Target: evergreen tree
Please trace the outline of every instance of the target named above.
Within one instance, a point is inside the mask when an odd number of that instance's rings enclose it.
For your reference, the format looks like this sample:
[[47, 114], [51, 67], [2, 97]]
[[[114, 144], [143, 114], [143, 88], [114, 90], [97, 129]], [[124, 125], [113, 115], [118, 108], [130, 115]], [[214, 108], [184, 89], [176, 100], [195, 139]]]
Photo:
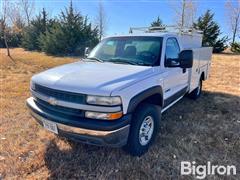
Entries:
[[66, 7], [65, 12], [64, 14], [63, 10], [61, 13], [60, 22], [62, 26], [61, 25], [61, 30], [64, 34], [65, 48], [65, 53], [73, 54], [75, 52], [76, 46], [78, 43], [82, 43], [84, 42], [83, 37], [84, 35], [82, 31], [84, 28], [84, 20], [83, 15], [82, 17], [80, 13], [75, 13], [73, 7], [72, 2], [70, 2], [70, 5], [68, 9]]
[[235, 53], [240, 53], [240, 42], [233, 42], [235, 43], [231, 43], [231, 51]]
[[49, 54], [67, 54], [72, 55], [79, 54], [83, 54], [85, 46], [95, 46], [98, 41], [98, 32], [97, 28], [93, 29], [90, 23], [88, 23], [87, 17], [83, 17], [79, 12], [75, 12], [73, 8], [72, 2], [71, 2], [69, 7], [64, 10], [66, 11], [62, 11], [59, 20], [59, 22], [49, 29], [45, 35], [41, 35], [40, 40], [40, 45], [42, 50]]
[[46, 34], [46, 32], [48, 28], [48, 26], [50, 26], [55, 22], [47, 19], [47, 14], [44, 8], [43, 8], [42, 12], [35, 18], [37, 19], [32, 20], [29, 26], [25, 28], [25, 29], [22, 40], [22, 46], [28, 50], [40, 50], [40, 48], [39, 39], [41, 34]]
[[213, 47], [213, 52], [214, 52], [218, 53], [223, 51], [227, 47], [226, 43], [228, 39], [226, 36], [221, 38], [218, 37], [221, 35], [221, 34], [219, 25], [213, 20], [214, 14], [209, 10], [207, 10], [206, 13], [198, 18], [196, 23], [193, 24], [194, 28], [203, 31], [203, 38], [202, 45], [205, 46], [209, 46]]
[[162, 22], [162, 21], [159, 16], [158, 16], [156, 20], [151, 23], [151, 27], [162, 26], [164, 26]]
[[55, 22], [55, 24], [48, 30], [47, 30], [45, 34], [41, 34], [39, 38], [39, 43], [41, 50], [49, 54], [64, 54], [65, 52], [65, 41], [64, 34], [61, 28], [61, 24], [59, 22]]

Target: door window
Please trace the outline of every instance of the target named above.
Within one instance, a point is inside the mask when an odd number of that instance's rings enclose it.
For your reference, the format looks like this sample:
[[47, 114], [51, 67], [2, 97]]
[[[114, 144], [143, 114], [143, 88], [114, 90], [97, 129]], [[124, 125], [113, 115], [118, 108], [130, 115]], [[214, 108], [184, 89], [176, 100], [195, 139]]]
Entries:
[[166, 61], [168, 59], [178, 59], [180, 51], [180, 49], [177, 41], [176, 38], [170, 38], [168, 40], [167, 38], [166, 46], [165, 57]]

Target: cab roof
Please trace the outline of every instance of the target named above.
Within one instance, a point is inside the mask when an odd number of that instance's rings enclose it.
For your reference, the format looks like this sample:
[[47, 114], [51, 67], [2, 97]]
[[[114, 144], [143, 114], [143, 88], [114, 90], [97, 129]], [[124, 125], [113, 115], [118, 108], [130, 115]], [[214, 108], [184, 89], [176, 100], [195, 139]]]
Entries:
[[156, 32], [152, 33], [134, 33], [124, 34], [116, 35], [108, 36], [105, 38], [114, 37], [132, 37], [137, 36], [141, 36], [145, 37], [143, 36], [158, 37], [173, 36], [177, 36], [177, 33], [173, 33], [165, 32], [167, 33], [161, 32]]

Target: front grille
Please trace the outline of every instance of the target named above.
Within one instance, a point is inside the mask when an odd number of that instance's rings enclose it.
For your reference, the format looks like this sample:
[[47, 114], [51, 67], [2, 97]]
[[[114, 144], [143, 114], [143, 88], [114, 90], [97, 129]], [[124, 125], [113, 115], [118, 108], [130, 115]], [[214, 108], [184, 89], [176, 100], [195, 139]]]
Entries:
[[86, 95], [77, 93], [69, 92], [53, 89], [37, 84], [35, 84], [35, 90], [38, 94], [39, 93], [48, 97], [53, 97], [57, 99], [58, 100], [60, 100], [74, 103], [85, 104]]
[[58, 114], [58, 116], [62, 114], [63, 115], [65, 115], [71, 117], [84, 117], [84, 112], [83, 110], [70, 108], [60, 106], [56, 105], [52, 105], [38, 98], [35, 98], [35, 101], [38, 106], [42, 109], [44, 109], [44, 110], [49, 112], [51, 114]]

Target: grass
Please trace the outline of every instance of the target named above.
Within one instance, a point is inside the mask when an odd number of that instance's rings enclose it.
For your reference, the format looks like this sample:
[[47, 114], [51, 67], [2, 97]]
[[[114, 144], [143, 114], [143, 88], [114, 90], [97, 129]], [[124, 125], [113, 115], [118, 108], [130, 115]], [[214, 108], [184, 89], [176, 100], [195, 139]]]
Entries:
[[[12, 49], [12, 59], [4, 55], [5, 51], [1, 48], [0, 65], [0, 160], [0, 179], [42, 179], [51, 178], [68, 179], [68, 178], [95, 179], [192, 179], [192, 176], [184, 177], [180, 177], [180, 161], [195, 161], [199, 164], [205, 164], [210, 160], [212, 164], [225, 165], [236, 165], [238, 176], [232, 176], [231, 179], [239, 179], [240, 159], [240, 120], [239, 116], [240, 108], [240, 56], [227, 54], [213, 55], [211, 73], [210, 79], [203, 84], [203, 93], [201, 98], [196, 101], [185, 98], [163, 114], [161, 128], [161, 132], [158, 136], [156, 141], [147, 154], [139, 158], [132, 157], [120, 149], [116, 149], [105, 147], [99, 147], [76, 143], [60, 138], [46, 131], [37, 124], [29, 114], [25, 105], [25, 100], [30, 96], [29, 89], [29, 81], [32, 75], [49, 68], [78, 60], [77, 58], [50, 57], [38, 52], [28, 52], [21, 49]], [[217, 176], [208, 176], [209, 179], [228, 178]]]

